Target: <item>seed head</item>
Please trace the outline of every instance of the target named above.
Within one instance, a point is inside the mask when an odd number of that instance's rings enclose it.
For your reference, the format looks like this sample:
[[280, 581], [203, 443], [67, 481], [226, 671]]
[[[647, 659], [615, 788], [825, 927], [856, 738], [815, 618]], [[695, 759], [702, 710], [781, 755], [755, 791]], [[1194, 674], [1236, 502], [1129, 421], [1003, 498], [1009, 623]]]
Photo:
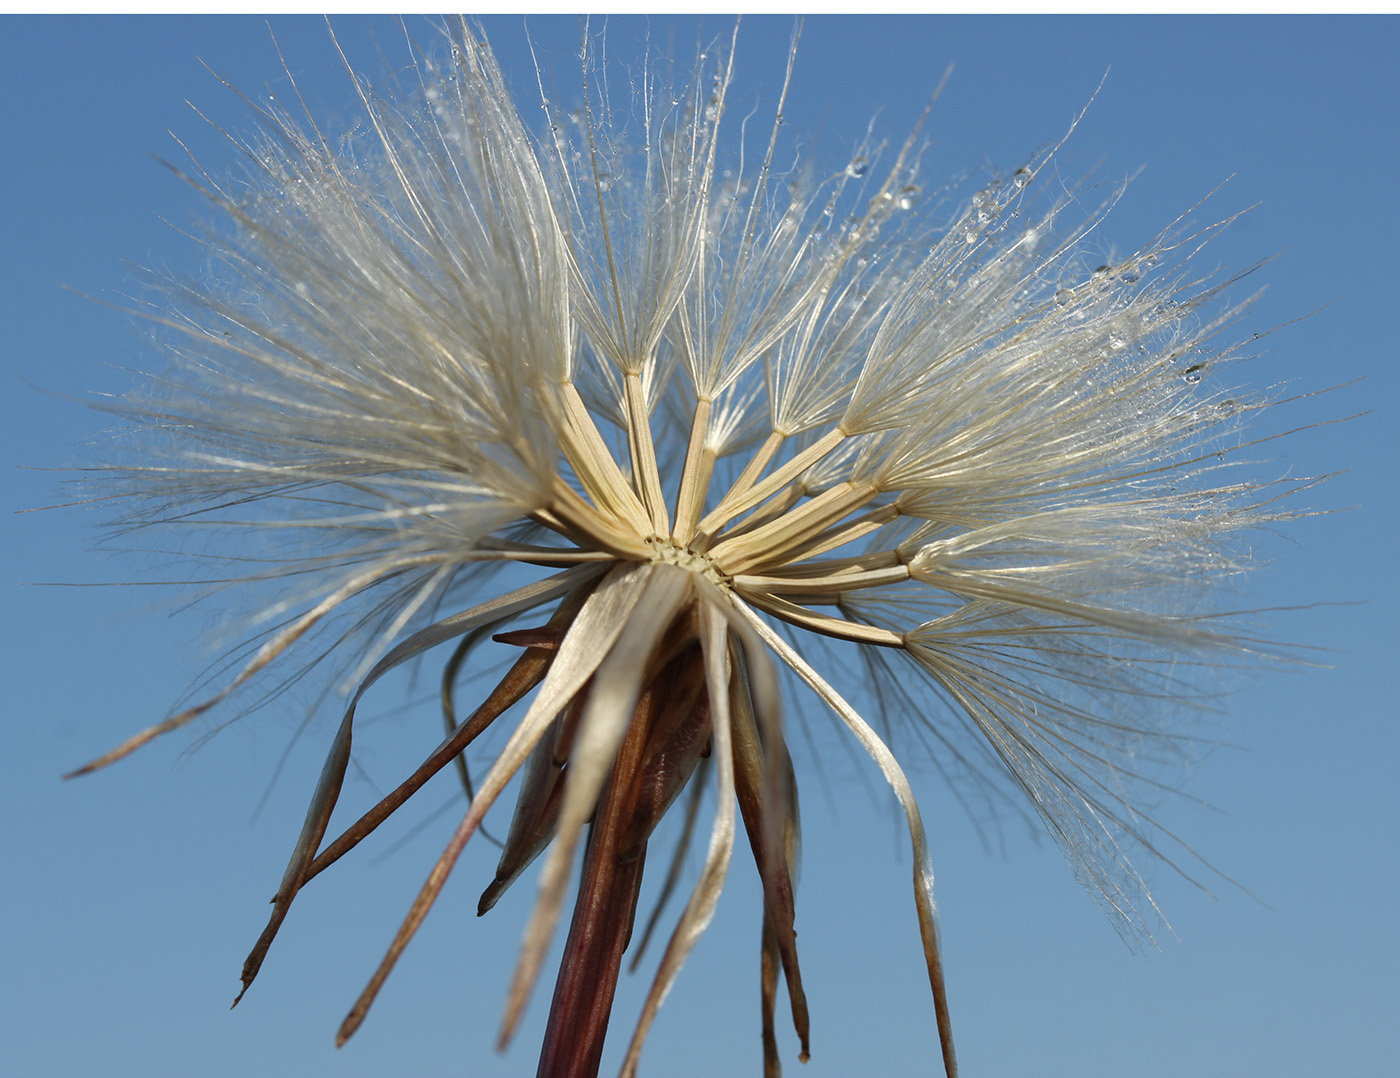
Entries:
[[[718, 798], [703, 867], [666, 944], [622, 1071], [631, 1075], [657, 1008], [716, 906], [741, 821], [764, 887], [763, 1016], [766, 1074], [778, 1073], [774, 1015], [781, 970], [805, 1059], [809, 1026], [794, 936], [798, 782], [784, 739], [782, 697], [794, 674], [826, 702], [887, 777], [908, 821], [917, 917], [949, 1076], [955, 1070], [924, 828], [903, 768], [882, 738], [809, 659], [820, 636], [862, 658], [887, 731], [925, 721], [953, 774], [1006, 777], [1022, 793], [1124, 933], [1140, 932], [1146, 892], [1128, 852], [1168, 857], [1139, 796], [1183, 750], [1166, 705], [1194, 700], [1212, 663], [1253, 653], [1222, 616], [1221, 586], [1247, 566], [1244, 530], [1279, 518], [1283, 488], [1245, 474], [1243, 422], [1265, 402], [1224, 389], [1236, 350], [1225, 334], [1240, 311], [1191, 260], [1215, 228], [1178, 221], [1144, 248], [1098, 265], [1084, 243], [1114, 199], [1059, 177], [1053, 147], [955, 207], [924, 196], [918, 130], [895, 150], [870, 144], [828, 170], [798, 162], [782, 137], [786, 79], [763, 136], [728, 121], [733, 49], [702, 52], [689, 82], [673, 87], [646, 66], [620, 110], [585, 45], [581, 107], [534, 130], [523, 121], [489, 46], [464, 22], [415, 65], [416, 86], [386, 98], [356, 77], [364, 134], [340, 148], [311, 123], [258, 103], [259, 133], [237, 143], [252, 164], [237, 181], [191, 172], [226, 224], [207, 241], [222, 280], [212, 286], [163, 281], [155, 313], [175, 363], [120, 409], [148, 435], [146, 459], [110, 471], [131, 506], [126, 526], [204, 528], [256, 543], [269, 568], [248, 578], [283, 590], [259, 615], [267, 627], [226, 686], [88, 765], [90, 771], [196, 718], [329, 632], [351, 696], [263, 934], [243, 969], [245, 992], [301, 887], [349, 850], [518, 702], [524, 707], [465, 815], [339, 1035], [351, 1036], [463, 850], [512, 778], [521, 785], [485, 913], [539, 854], [544, 863], [500, 1037], [509, 1040], [543, 965], [580, 846], [584, 863], [538, 1073], [595, 1075], [654, 828], [677, 800], [685, 820], [665, 904], [708, 784]], [[384, 673], [453, 642], [442, 682], [448, 736], [403, 783], [333, 842], [323, 842], [348, 763], [358, 701]], [[502, 681], [464, 718], [454, 707], [456, 674], [491, 633], [520, 652]], [[932, 717], [900, 713], [915, 682], [945, 706]], [[508, 562], [541, 570], [525, 582], [497, 571]]]

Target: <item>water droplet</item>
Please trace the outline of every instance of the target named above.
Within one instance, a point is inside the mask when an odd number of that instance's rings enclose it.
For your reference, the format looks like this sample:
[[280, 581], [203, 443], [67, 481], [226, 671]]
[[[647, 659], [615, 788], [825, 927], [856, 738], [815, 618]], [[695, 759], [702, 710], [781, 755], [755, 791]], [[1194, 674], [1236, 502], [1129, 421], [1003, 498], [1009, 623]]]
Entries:
[[1107, 340], [1109, 349], [1113, 351], [1119, 351], [1126, 347], [1128, 342], [1125, 338], [1115, 333], [1110, 335]]
[[1206, 364], [1202, 363], [1195, 363], [1186, 367], [1183, 374], [1183, 378], [1187, 383], [1194, 384], [1200, 382], [1206, 369]]
[[977, 239], [979, 234], [977, 229], [970, 227], [964, 233], [964, 241], [969, 244], [974, 243]]
[[910, 210], [917, 202], [920, 192], [920, 188], [916, 185], [907, 185], [900, 190], [898, 194], [897, 201], [898, 208], [902, 210]]
[[1016, 188], [1022, 189], [1030, 183], [1033, 175], [1030, 169], [1023, 167], [1017, 170], [1013, 176], [1013, 182]]
[[1060, 288], [1054, 294], [1054, 300], [1057, 305], [1063, 307], [1067, 306], [1074, 300], [1074, 291], [1069, 288]]
[[1122, 283], [1129, 284], [1135, 284], [1140, 278], [1140, 273], [1138, 268], [1135, 266], [1126, 268], [1120, 275], [1119, 279]]
[[845, 171], [848, 176], [854, 178], [859, 178], [864, 176], [868, 172], [869, 166], [867, 159], [863, 156], [857, 156], [848, 163]]

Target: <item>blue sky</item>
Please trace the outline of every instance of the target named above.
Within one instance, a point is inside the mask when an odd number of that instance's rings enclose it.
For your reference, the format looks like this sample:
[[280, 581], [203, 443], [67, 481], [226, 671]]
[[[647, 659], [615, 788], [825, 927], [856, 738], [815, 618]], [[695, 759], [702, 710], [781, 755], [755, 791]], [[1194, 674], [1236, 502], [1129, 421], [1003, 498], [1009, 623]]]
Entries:
[[[1337, 391], [1292, 405], [1271, 430], [1371, 413], [1270, 445], [1279, 472], [1339, 475], [1307, 501], [1333, 511], [1262, 539], [1251, 605], [1302, 608], [1270, 617], [1275, 637], [1322, 648], [1317, 666], [1269, 672], [1234, 691], [1207, 732], [1223, 741], [1168, 809], [1167, 823], [1256, 897], [1223, 883], [1212, 898], [1161, 870], [1155, 894], [1177, 932], [1146, 958], [1127, 951], [1052, 846], [1012, 826], [988, 851], [930, 771], [918, 779], [937, 867], [955, 1034], [967, 1075], [1377, 1075], [1396, 1065], [1398, 849], [1395, 571], [1398, 349], [1395, 328], [1400, 23], [1392, 19], [819, 18], [806, 24], [786, 116], [817, 159], [838, 164], [867, 129], [901, 140], [949, 63], [956, 69], [927, 126], [926, 177], [1016, 165], [1065, 131], [1108, 70], [1106, 83], [1061, 156], [1061, 171], [1136, 178], [1098, 235], [1124, 249], [1144, 241], [1226, 180], [1207, 217], [1254, 208], [1213, 244], [1208, 259], [1235, 269], [1278, 254], [1250, 281], [1268, 285], [1245, 330], [1258, 333], [1316, 311], [1267, 338], [1268, 353], [1240, 369], [1257, 386]], [[181, 733], [96, 776], [65, 784], [57, 776], [162, 715], [211, 657], [201, 641], [217, 614], [150, 588], [64, 586], [135, 580], [148, 561], [92, 554], [101, 508], [6, 515], [4, 831], [4, 1069], [21, 1075], [528, 1075], [548, 1000], [540, 991], [514, 1049], [498, 1057], [491, 1045], [530, 890], [477, 921], [474, 896], [495, 860], [489, 847], [470, 855], [357, 1038], [337, 1053], [332, 1035], [405, 910], [451, 821], [442, 816], [396, 851], [387, 840], [349, 859], [302, 895], [253, 991], [229, 1014], [242, 958], [260, 930], [330, 729], [316, 725], [293, 748], [260, 813], [258, 808], [301, 717], [290, 699], [223, 730], [197, 753]], [[0, 21], [3, 364], [5, 503], [17, 510], [63, 501], [61, 469], [91, 460], [81, 444], [104, 424], [83, 400], [119, 389], [152, 352], [129, 317], [74, 292], [114, 301], [138, 286], [127, 263], [198, 270], [198, 254], [179, 230], [200, 218], [200, 200], [152, 157], [178, 158], [173, 130], [216, 172], [232, 151], [184, 102], [237, 131], [249, 128], [248, 111], [200, 62], [252, 96], [290, 90], [265, 23], [257, 18], [69, 18]], [[799, 928], [815, 1028], [805, 1076], [932, 1073], [937, 1047], [898, 825], [875, 772], [820, 737], [830, 796], [808, 775]], [[757, 886], [738, 857], [716, 919], [668, 1000], [643, 1056], [644, 1074], [758, 1073]], [[333, 131], [354, 116], [351, 88], [319, 19], [286, 17], [271, 26], [302, 94]], [[770, 102], [781, 77], [791, 20], [756, 17], [740, 29], [738, 97]], [[431, 705], [400, 711], [387, 693], [359, 765], [382, 786], [405, 760], [403, 742], [436, 734]], [[347, 15], [335, 27], [358, 70], [403, 66], [409, 55], [397, 24]], [[568, 18], [530, 20], [537, 58], [567, 95], [578, 23]], [[485, 21], [504, 68], [527, 100], [536, 78], [520, 18]], [[658, 46], [727, 31], [714, 19], [651, 22]], [[638, 976], [620, 992], [608, 1071], [646, 986]], [[634, 48], [646, 24], [622, 19], [610, 31], [616, 53]], [[399, 834], [451, 799], [440, 785]]]

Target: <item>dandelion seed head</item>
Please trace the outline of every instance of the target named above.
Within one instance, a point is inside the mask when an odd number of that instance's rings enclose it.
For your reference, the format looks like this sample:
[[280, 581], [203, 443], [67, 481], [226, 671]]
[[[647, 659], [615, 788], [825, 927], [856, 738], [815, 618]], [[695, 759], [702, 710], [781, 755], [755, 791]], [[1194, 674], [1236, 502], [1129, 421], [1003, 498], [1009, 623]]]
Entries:
[[[365, 119], [342, 145], [272, 102], [252, 102], [260, 133], [235, 141], [250, 163], [238, 182], [189, 171], [225, 224], [204, 237], [217, 285], [158, 278], [151, 312], [173, 362], [119, 409], [146, 437], [147, 457], [110, 473], [131, 508], [120, 524], [255, 538], [277, 552], [254, 578], [283, 592], [255, 613], [266, 627], [223, 688], [94, 762], [97, 767], [202, 714], [274, 667], [341, 655], [349, 702], [265, 932], [243, 970], [246, 990], [297, 892], [517, 702], [526, 706], [380, 968], [340, 1033], [351, 1035], [463, 849], [510, 780], [520, 777], [516, 810], [483, 912], [542, 854], [538, 896], [507, 1003], [503, 1040], [514, 1030], [555, 932], [576, 850], [585, 865], [540, 1061], [596, 1057], [606, 1026], [589, 1025], [595, 990], [610, 1000], [653, 828], [684, 794], [712, 781], [719, 797], [702, 870], [665, 948], [623, 1069], [631, 1074], [655, 1011], [712, 913], [742, 824], [765, 888], [764, 968], [783, 971], [803, 1053], [809, 1036], [793, 931], [798, 787], [781, 726], [784, 677], [812, 688], [880, 767], [909, 823], [916, 905], [947, 1071], [955, 1070], [923, 824], [892, 741], [905, 677], [942, 706], [919, 727], [945, 775], [1001, 780], [1023, 796], [1125, 936], [1148, 932], [1153, 905], [1131, 856], [1175, 857], [1146, 814], [1159, 773], [1187, 756], [1171, 707], [1198, 702], [1214, 662], [1249, 660], [1260, 648], [1231, 629], [1227, 590], [1249, 567], [1246, 530], [1283, 519], [1288, 484], [1253, 477], [1243, 421], [1268, 402], [1227, 382], [1236, 353], [1228, 335], [1246, 307], [1192, 260], [1219, 226], [1183, 218], [1126, 258], [1091, 259], [1088, 241], [1122, 191], [1042, 180], [1054, 148], [956, 204], [926, 196], [921, 133], [887, 147], [872, 135], [830, 172], [802, 161], [782, 115], [794, 61], [767, 115], [749, 114], [731, 135], [732, 45], [707, 48], [689, 79], [643, 62], [619, 99], [585, 29], [579, 108], [513, 99], [489, 46], [458, 22], [445, 49], [418, 57], [413, 90], [380, 94], [353, 77]], [[449, 737], [400, 788], [328, 847], [322, 842], [341, 788], [359, 700], [384, 673], [452, 643], [443, 686]], [[476, 712], [456, 715], [450, 686], [482, 634], [498, 632], [520, 657]], [[808, 658], [816, 638], [861, 655], [880, 705], [882, 738]], [[510, 562], [550, 572], [513, 588], [493, 571]], [[774, 1018], [776, 971], [763, 987], [765, 1025]]]

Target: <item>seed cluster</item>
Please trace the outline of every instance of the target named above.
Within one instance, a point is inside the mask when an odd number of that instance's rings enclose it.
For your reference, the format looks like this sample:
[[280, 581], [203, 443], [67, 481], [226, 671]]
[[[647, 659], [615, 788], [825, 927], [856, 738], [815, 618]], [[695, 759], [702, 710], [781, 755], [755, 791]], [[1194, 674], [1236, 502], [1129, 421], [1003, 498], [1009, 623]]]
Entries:
[[[1238, 664], [1255, 646], [1231, 633], [1218, 585], [1248, 568], [1245, 530], [1281, 519], [1287, 486], [1243, 474], [1244, 424], [1264, 403], [1223, 384], [1238, 350], [1222, 336], [1245, 304], [1219, 309], [1224, 283], [1192, 271], [1192, 256], [1217, 228], [1180, 221], [1140, 249], [1093, 268], [1083, 242], [1113, 201], [1055, 175], [1054, 147], [945, 212], [921, 201], [919, 131], [891, 153], [869, 143], [826, 177], [802, 167], [784, 139], [785, 79], [762, 150], [726, 158], [733, 48], [703, 52], [687, 85], [640, 77], [634, 106], [616, 111], [585, 31], [583, 105], [533, 133], [524, 123], [489, 46], [460, 22], [442, 52], [417, 58], [418, 92], [392, 97], [354, 77], [368, 124], [346, 153], [278, 108], [255, 104], [261, 132], [235, 142], [252, 165], [239, 183], [191, 173], [230, 228], [208, 245], [230, 287], [162, 280], [150, 316], [164, 331], [175, 369], [117, 407], [149, 439], [143, 463], [109, 469], [133, 528], [197, 529], [259, 541], [271, 567], [250, 577], [281, 592], [258, 616], [271, 626], [223, 690], [147, 729], [82, 770], [96, 769], [197, 718], [327, 634], [354, 687], [264, 930], [242, 973], [251, 984], [297, 893], [509, 713], [510, 736], [478, 786], [461, 773], [471, 804], [339, 1035], [353, 1033], [484, 817], [517, 775], [520, 793], [483, 913], [541, 856], [539, 891], [507, 1002], [502, 1041], [513, 1033], [553, 938], [579, 848], [584, 865], [539, 1066], [541, 1076], [596, 1075], [654, 827], [677, 803], [684, 822], [642, 948], [678, 882], [707, 787], [717, 799], [702, 870], [670, 932], [622, 1070], [633, 1074], [654, 1013], [716, 907], [741, 821], [763, 885], [762, 996], [765, 1073], [778, 1074], [775, 1010], [781, 974], [805, 1058], [809, 1023], [794, 939], [798, 780], [783, 735], [784, 678], [815, 691], [881, 768], [909, 824], [915, 905], [947, 1074], [956, 1072], [923, 826], [905, 773], [891, 748], [807, 657], [812, 633], [855, 647], [890, 730], [916, 729], [954, 779], [1022, 794], [1123, 932], [1144, 930], [1145, 888], [1128, 853], [1174, 856], [1139, 806], [1189, 745], [1169, 717], [1223, 655]], [[386, 672], [455, 641], [442, 678], [446, 737], [398, 787], [327, 844], [362, 697]], [[457, 675], [491, 635], [521, 651], [502, 681], [464, 718], [455, 709]], [[549, 571], [509, 591], [490, 570], [508, 562]]]

